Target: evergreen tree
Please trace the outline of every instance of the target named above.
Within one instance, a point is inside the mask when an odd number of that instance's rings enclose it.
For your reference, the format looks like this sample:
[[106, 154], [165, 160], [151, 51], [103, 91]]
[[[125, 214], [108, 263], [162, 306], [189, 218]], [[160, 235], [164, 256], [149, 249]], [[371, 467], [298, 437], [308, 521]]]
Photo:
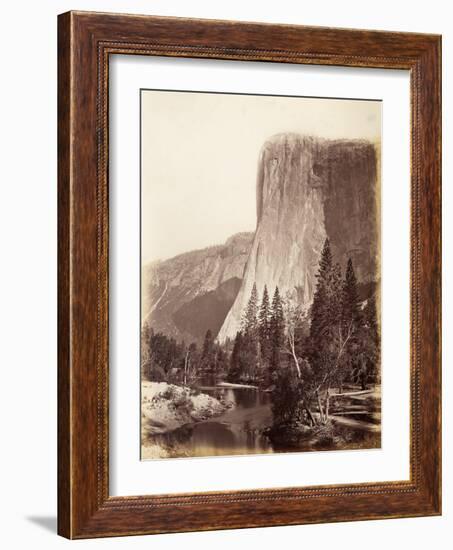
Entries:
[[334, 264], [329, 282], [328, 293], [329, 306], [328, 309], [328, 322], [332, 330], [336, 330], [341, 323], [343, 310], [342, 308], [343, 304], [343, 295], [344, 283], [342, 280], [340, 264]]
[[186, 345], [182, 342], [178, 344], [174, 338], [169, 338], [161, 333], [155, 333], [151, 328], [149, 332], [148, 354], [146, 362], [146, 369], [143, 370], [144, 374], [149, 380], [156, 381], [168, 380], [178, 378], [180, 369], [183, 369], [186, 350]]
[[258, 327], [258, 297], [257, 292], [256, 283], [254, 283], [250, 297], [245, 311], [243, 316], [242, 323], [242, 327], [244, 335], [251, 336], [256, 339]]
[[215, 358], [214, 341], [211, 330], [209, 328], [205, 335], [205, 339], [204, 339], [201, 357], [201, 367], [204, 372], [208, 372], [212, 370], [215, 366]]
[[213, 345], [214, 343], [212, 333], [210, 329], [208, 329], [205, 335], [204, 344], [203, 342], [202, 358], [204, 359], [208, 357], [212, 354], [213, 349]]
[[260, 370], [259, 328], [258, 325], [258, 297], [256, 283], [254, 283], [248, 303], [242, 318], [242, 338], [241, 349], [242, 375], [245, 380], [254, 382]]
[[236, 382], [240, 381], [243, 369], [242, 360], [243, 343], [242, 332], [238, 331], [235, 338], [234, 343], [233, 350], [231, 354], [228, 375], [228, 379], [233, 382]]
[[[371, 296], [367, 301], [367, 303], [363, 310], [363, 319], [362, 328], [360, 333], [361, 343], [361, 352], [363, 359], [362, 363], [366, 365], [365, 379], [361, 379], [362, 387], [366, 385], [366, 381], [370, 379], [377, 379], [379, 375], [379, 370], [378, 366], [380, 361], [380, 336], [377, 316], [375, 296]], [[362, 365], [362, 373], [364, 368]]]
[[280, 367], [280, 354], [283, 343], [285, 326], [284, 325], [284, 321], [283, 306], [278, 287], [276, 286], [273, 297], [272, 304], [272, 310], [270, 320], [270, 360], [272, 372], [275, 372]]
[[347, 266], [343, 288], [342, 311], [343, 322], [346, 327], [351, 323], [358, 324], [360, 319], [360, 302], [358, 294], [357, 282], [353, 267], [352, 260], [349, 258]]
[[354, 373], [363, 368], [364, 360], [364, 341], [369, 337], [362, 329], [363, 321], [356, 277], [354, 271], [352, 260], [349, 258], [347, 264], [345, 278], [342, 285], [341, 298], [341, 318], [340, 325], [343, 338], [351, 335], [343, 352], [340, 385], [346, 380], [355, 378]]
[[217, 376], [223, 376], [227, 373], [229, 366], [228, 359], [228, 355], [220, 345], [217, 345], [216, 356], [217, 357], [216, 362], [216, 366]]
[[330, 305], [329, 294], [330, 294], [329, 287], [332, 277], [333, 262], [329, 239], [326, 239], [321, 254], [318, 271], [316, 275], [317, 281], [311, 311], [311, 318], [310, 333], [312, 337], [319, 338], [325, 331], [329, 324], [329, 309]]
[[258, 317], [259, 335], [259, 339], [262, 357], [264, 362], [268, 361], [270, 349], [270, 323], [271, 311], [267, 287], [265, 284], [264, 288], [263, 295], [259, 312]]
[[345, 363], [343, 344], [345, 340], [349, 341], [350, 337], [342, 328], [342, 312], [344, 283], [342, 282], [340, 265], [333, 263], [329, 240], [326, 239], [321, 255], [317, 277], [317, 283], [313, 302], [310, 314], [311, 320], [309, 346], [310, 361], [315, 377], [319, 381], [327, 380], [329, 384], [335, 381], [341, 384], [344, 377]]

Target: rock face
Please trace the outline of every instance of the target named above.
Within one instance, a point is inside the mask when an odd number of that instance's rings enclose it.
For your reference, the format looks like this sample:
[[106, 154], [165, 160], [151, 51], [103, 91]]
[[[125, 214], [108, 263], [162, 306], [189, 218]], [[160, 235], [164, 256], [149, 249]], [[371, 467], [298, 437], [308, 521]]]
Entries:
[[167, 260], [150, 264], [142, 269], [142, 324], [148, 322], [153, 329], [179, 341], [185, 339], [187, 343], [194, 341], [201, 341], [209, 328], [215, 337], [237, 296], [242, 280], [254, 233], [239, 233], [229, 238], [225, 244], [188, 252]]
[[363, 141], [332, 141], [294, 134], [280, 134], [269, 139], [263, 146], [258, 163], [257, 188], [257, 225], [240, 290], [218, 334], [219, 341], [234, 337], [240, 326], [241, 318], [255, 282], [260, 296], [266, 283], [271, 296], [278, 285], [281, 295], [290, 294], [307, 306], [311, 303], [316, 285], [316, 274], [323, 242], [329, 237], [334, 257], [344, 270], [348, 257], [352, 258], [359, 281], [364, 283], [378, 280], [379, 208], [378, 195], [376, 191], [377, 173], [376, 151], [373, 144]]

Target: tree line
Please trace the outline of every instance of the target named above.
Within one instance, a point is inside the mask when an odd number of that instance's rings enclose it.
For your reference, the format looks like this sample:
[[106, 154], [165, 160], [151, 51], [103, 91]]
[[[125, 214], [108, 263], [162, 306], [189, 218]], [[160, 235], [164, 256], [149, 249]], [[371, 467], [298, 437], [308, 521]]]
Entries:
[[378, 381], [380, 354], [379, 326], [374, 295], [361, 301], [352, 260], [348, 259], [344, 276], [338, 263], [334, 262], [329, 240], [325, 240], [316, 276], [316, 285], [313, 301], [308, 311], [303, 308], [296, 291], [282, 296], [277, 285], [271, 297], [265, 284], [260, 300], [255, 283], [243, 314], [240, 329], [232, 342], [228, 340], [221, 345], [216, 341], [209, 329], [200, 348], [193, 342], [187, 345], [144, 326], [142, 337], [142, 370], [145, 378], [191, 384], [208, 375], [215, 380], [224, 379], [237, 383], [252, 383], [272, 390], [272, 404], [275, 424], [302, 422], [310, 425], [328, 422], [330, 401], [333, 390], [340, 392], [345, 384], [359, 385], [363, 389]]
[[256, 284], [254, 284], [252, 289], [250, 298], [242, 317], [241, 328], [236, 334], [231, 355], [228, 379], [232, 382], [255, 382], [269, 385], [272, 379], [272, 374], [276, 372], [280, 363], [280, 353], [284, 339], [285, 329], [285, 323], [283, 307], [283, 303], [278, 286], [275, 289], [271, 303], [266, 284], [264, 288], [261, 303], [259, 302]]
[[211, 330], [207, 331], [201, 348], [194, 341], [188, 345], [183, 341], [178, 343], [175, 339], [167, 336], [160, 332], [155, 332], [149, 325], [145, 325], [142, 330], [141, 339], [141, 369], [143, 378], [152, 381], [178, 383], [189, 385], [196, 383], [201, 377], [211, 376], [214, 380], [226, 376], [229, 366], [227, 350], [215, 341]]
[[340, 394], [345, 383], [358, 385], [364, 390], [372, 383], [376, 383], [379, 377], [380, 341], [375, 296], [370, 296], [365, 303], [360, 300], [357, 281], [351, 258], [347, 263], [344, 278], [339, 264], [334, 262], [328, 238], [324, 244], [318, 268], [316, 287], [312, 304], [308, 312], [302, 311], [297, 304], [289, 307], [285, 333], [288, 362], [277, 371], [273, 401], [274, 419], [279, 423], [290, 423], [298, 420], [310, 425], [328, 422], [330, 399], [334, 390]]

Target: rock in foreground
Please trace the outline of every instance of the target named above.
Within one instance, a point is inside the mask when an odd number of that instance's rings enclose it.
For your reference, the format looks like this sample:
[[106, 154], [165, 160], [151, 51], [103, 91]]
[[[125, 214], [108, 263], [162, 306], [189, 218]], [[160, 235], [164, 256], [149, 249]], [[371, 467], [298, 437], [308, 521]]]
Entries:
[[203, 421], [211, 417], [221, 414], [226, 410], [227, 406], [218, 400], [206, 394], [198, 392], [190, 388], [177, 386], [173, 384], [143, 381], [142, 386], [142, 421], [143, 431], [149, 435], [160, 434], [172, 431], [186, 424]]

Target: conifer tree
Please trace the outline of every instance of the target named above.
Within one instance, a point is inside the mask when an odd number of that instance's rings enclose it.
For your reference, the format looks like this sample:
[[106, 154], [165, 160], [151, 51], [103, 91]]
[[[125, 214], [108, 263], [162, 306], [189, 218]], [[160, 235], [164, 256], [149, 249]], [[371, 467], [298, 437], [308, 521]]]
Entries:
[[257, 337], [258, 321], [258, 296], [257, 292], [256, 283], [254, 283], [252, 290], [242, 321], [242, 327], [244, 335], [251, 337], [255, 339]]
[[321, 255], [317, 277], [317, 283], [311, 311], [310, 342], [310, 362], [314, 372], [319, 381], [326, 381], [329, 385], [334, 379], [342, 381], [344, 372], [344, 341], [349, 342], [351, 335], [342, 330], [342, 312], [344, 284], [341, 277], [341, 269], [338, 263], [333, 263], [329, 240], [326, 239]]
[[360, 302], [358, 294], [357, 282], [351, 258], [349, 258], [347, 266], [343, 288], [342, 311], [343, 323], [347, 326], [351, 323], [358, 324], [360, 319]]
[[328, 327], [329, 323], [330, 294], [331, 294], [329, 287], [332, 279], [333, 262], [329, 239], [327, 238], [324, 243], [323, 249], [321, 255], [318, 271], [316, 275], [317, 281], [311, 311], [311, 318], [310, 335], [314, 338], [319, 338]]
[[261, 369], [259, 342], [258, 311], [258, 296], [256, 284], [254, 282], [250, 297], [242, 319], [242, 339], [241, 348], [242, 374], [247, 380], [254, 381], [259, 373]]
[[228, 374], [228, 379], [233, 382], [237, 382], [240, 380], [242, 372], [242, 362], [241, 358], [243, 343], [242, 332], [238, 331], [235, 338], [234, 343], [233, 350], [230, 358], [230, 362]]
[[380, 361], [380, 339], [375, 297], [371, 296], [367, 301], [367, 303], [363, 310], [363, 326], [361, 332], [362, 343], [363, 354], [366, 358], [367, 362], [367, 374], [375, 379], [379, 372], [378, 366]]
[[344, 281], [342, 281], [341, 268], [339, 264], [335, 263], [332, 269], [332, 272], [329, 283], [329, 290], [328, 295], [329, 299], [328, 318], [328, 322], [331, 328], [334, 330], [339, 326], [342, 320], [342, 314]]
[[262, 357], [265, 362], [268, 358], [269, 354], [270, 336], [270, 314], [271, 312], [268, 292], [266, 284], [264, 287], [262, 300], [258, 316], [259, 336]]
[[211, 330], [209, 328], [205, 335], [205, 339], [204, 339], [201, 357], [201, 369], [205, 372], [211, 371], [214, 366], [214, 341]]
[[202, 358], [204, 359], [210, 356], [212, 352], [214, 343], [212, 333], [210, 329], [208, 329], [205, 335], [205, 337], [203, 345]]
[[283, 344], [284, 334], [284, 323], [283, 306], [278, 287], [276, 286], [273, 297], [272, 304], [272, 309], [270, 321], [270, 337], [271, 369], [274, 373], [279, 368], [280, 364], [280, 352]]

